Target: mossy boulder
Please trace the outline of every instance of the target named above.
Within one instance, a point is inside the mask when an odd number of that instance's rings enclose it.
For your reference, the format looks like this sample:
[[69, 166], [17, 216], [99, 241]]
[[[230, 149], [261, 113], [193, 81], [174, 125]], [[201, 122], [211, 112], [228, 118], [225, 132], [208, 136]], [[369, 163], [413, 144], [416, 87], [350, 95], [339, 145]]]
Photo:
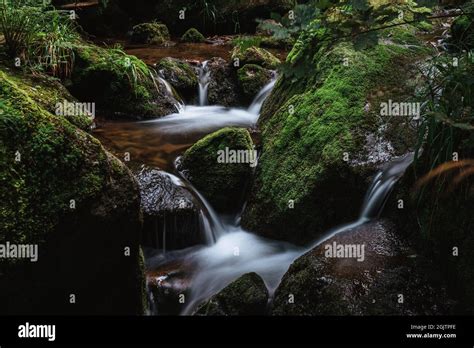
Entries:
[[[236, 152], [243, 151], [249, 155], [253, 154], [253, 142], [247, 130], [236, 128], [225, 128], [207, 136], [199, 141], [183, 154], [180, 168], [186, 176], [191, 182], [204, 196], [217, 211], [227, 213], [234, 212], [239, 209], [243, 201], [245, 193], [245, 189], [248, 184], [252, 174], [252, 166], [248, 163], [224, 163], [220, 163], [221, 153], [226, 151], [226, 149]], [[231, 159], [226, 162], [237, 162]]]
[[[27, 314], [139, 314], [144, 312], [144, 278], [143, 261], [139, 245], [139, 233], [141, 226], [140, 204], [138, 187], [129, 171], [121, 162], [104, 150], [99, 142], [61, 116], [52, 115], [30, 96], [31, 92], [15, 81], [20, 77], [13, 77], [0, 70], [0, 192], [2, 199], [0, 206], [0, 243], [27, 244], [38, 244], [38, 261], [8, 259], [0, 264], [0, 301], [4, 313]], [[75, 295], [77, 304], [70, 304], [71, 293]], [[110, 279], [120, 279], [124, 281], [112, 284]], [[127, 246], [131, 254], [126, 255]]]
[[268, 69], [276, 69], [281, 62], [281, 61], [270, 52], [263, 48], [253, 46], [244, 50], [239, 47], [235, 47], [232, 53], [232, 61], [234, 62], [238, 61], [241, 67], [247, 64], [256, 64]]
[[131, 38], [132, 43], [141, 44], [152, 44], [161, 45], [170, 39], [169, 30], [165, 24], [157, 23], [143, 23], [137, 25], [133, 27], [132, 31]]
[[[282, 77], [265, 103], [259, 121], [262, 132], [262, 147], [259, 164], [247, 207], [242, 220], [246, 228], [268, 237], [304, 244], [314, 240], [327, 229], [356, 219], [372, 176], [382, 164], [394, 157], [408, 153], [416, 143], [416, 134], [410, 127], [411, 117], [381, 117], [381, 105], [391, 100], [421, 102], [416, 93], [418, 62], [427, 55], [427, 50], [420, 41], [417, 46], [406, 46], [386, 41], [374, 47], [356, 51], [351, 43], [340, 43], [334, 46], [316, 45], [305, 47], [313, 53], [313, 59], [306, 65], [299, 61], [305, 46], [302, 42], [298, 43], [288, 57], [288, 62], [305, 71], [299, 78]], [[393, 36], [394, 32], [386, 32], [381, 35]], [[412, 32], [411, 28], [396, 28]]]
[[198, 85], [198, 81], [197, 74], [190, 64], [185, 61], [174, 58], [168, 57], [164, 58], [158, 63], [156, 68], [163, 78], [171, 84], [180, 94], [184, 95], [193, 94], [197, 91]]
[[181, 41], [187, 43], [201, 43], [206, 41], [206, 39], [198, 30], [194, 28], [190, 28], [185, 32], [181, 38]]
[[229, 285], [198, 308], [194, 315], [219, 316], [248, 316], [263, 315], [266, 313], [266, 309], [269, 296], [268, 291], [261, 277], [254, 273], [249, 273], [242, 276]]
[[133, 56], [127, 55], [118, 49], [105, 49], [97, 46], [86, 44], [75, 45], [76, 64], [72, 75], [71, 82], [68, 87], [73, 96], [84, 102], [95, 102], [97, 110], [103, 116], [114, 118], [124, 118], [143, 119], [160, 117], [176, 112], [176, 100], [167, 92], [165, 87], [158, 83], [155, 83], [152, 77], [153, 72], [144, 62]]
[[[391, 222], [382, 220], [345, 231], [327, 240], [296, 260], [290, 267], [276, 291], [272, 307], [272, 315], [298, 316], [353, 315], [449, 315], [453, 304], [447, 296], [442, 283], [437, 283], [437, 273], [432, 271], [433, 266], [415, 255], [405, 242], [398, 237]], [[334, 243], [338, 246], [355, 246], [359, 248], [360, 254], [355, 253], [350, 257], [342, 254], [336, 257]], [[399, 303], [400, 294], [404, 296], [404, 303]], [[334, 254], [328, 253], [331, 249]]]
[[272, 72], [257, 65], [252, 64], [248, 64], [238, 70], [238, 78], [239, 84], [246, 99], [251, 101], [255, 98], [261, 89], [272, 80]]

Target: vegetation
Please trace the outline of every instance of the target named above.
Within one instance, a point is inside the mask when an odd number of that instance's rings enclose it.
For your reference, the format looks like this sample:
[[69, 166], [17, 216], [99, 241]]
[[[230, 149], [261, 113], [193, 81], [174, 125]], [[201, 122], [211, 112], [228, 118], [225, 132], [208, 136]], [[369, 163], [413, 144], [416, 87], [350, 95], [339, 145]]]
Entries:
[[131, 40], [133, 43], [144, 44], [155, 44], [159, 45], [163, 44], [170, 39], [169, 31], [166, 25], [159, 23], [154, 22], [152, 23], [144, 23], [137, 25], [133, 27], [132, 32]]
[[183, 42], [190, 43], [200, 43], [205, 42], [206, 38], [196, 29], [194, 28], [190, 28], [185, 32], [181, 38], [182, 43]]

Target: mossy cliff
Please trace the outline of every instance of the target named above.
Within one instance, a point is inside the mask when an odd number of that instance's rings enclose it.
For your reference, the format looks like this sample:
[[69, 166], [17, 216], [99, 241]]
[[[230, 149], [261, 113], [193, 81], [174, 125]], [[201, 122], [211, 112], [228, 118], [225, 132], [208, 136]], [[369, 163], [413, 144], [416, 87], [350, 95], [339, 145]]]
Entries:
[[[0, 71], [0, 188], [2, 199], [0, 206], [0, 243], [38, 244], [39, 254], [38, 263], [10, 259], [1, 261], [0, 300], [3, 313], [106, 314], [138, 314], [143, 312], [143, 264], [140, 254], [138, 239], [141, 222], [138, 188], [130, 173], [122, 163], [104, 150], [99, 142], [61, 116], [55, 116], [44, 108], [50, 101], [41, 98], [39, 90], [46, 94], [49, 89], [38, 82], [34, 86], [29, 85], [30, 77]], [[76, 304], [70, 303], [71, 294], [75, 295]], [[125, 247], [130, 247], [130, 256], [125, 255]]]
[[[324, 32], [318, 33], [310, 42], [300, 40], [288, 57], [288, 64], [298, 64], [302, 50], [309, 50], [313, 57], [308, 66], [301, 65], [305, 70], [304, 74], [280, 79], [271, 95], [265, 103], [259, 123], [262, 134], [262, 146], [258, 169], [248, 205], [243, 217], [244, 226], [265, 236], [281, 239], [303, 244], [315, 239], [328, 228], [356, 219], [371, 177], [379, 165], [394, 156], [406, 153], [415, 142], [406, 117], [380, 117], [380, 102], [397, 101], [418, 102], [414, 87], [416, 65], [426, 54], [426, 48], [415, 38], [413, 27], [401, 27], [384, 33], [380, 44], [363, 50], [356, 50], [351, 43], [344, 42], [331, 46], [323, 44]], [[411, 45], [402, 45], [408, 39]]]

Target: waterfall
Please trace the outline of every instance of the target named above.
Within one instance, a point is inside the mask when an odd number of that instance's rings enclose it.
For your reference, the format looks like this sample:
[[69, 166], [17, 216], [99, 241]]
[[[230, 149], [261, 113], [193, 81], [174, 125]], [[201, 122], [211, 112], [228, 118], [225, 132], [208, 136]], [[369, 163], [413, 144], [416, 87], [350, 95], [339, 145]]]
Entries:
[[[392, 191], [394, 186], [397, 182], [404, 174], [406, 170], [413, 162], [415, 154], [411, 153], [395, 159], [386, 165], [374, 178], [364, 200], [360, 215], [357, 221], [347, 224], [331, 230], [321, 239], [316, 242], [316, 245], [318, 245], [340, 233], [356, 228], [366, 223], [379, 218]], [[311, 249], [315, 247], [315, 245], [312, 245]]]
[[167, 81], [161, 76], [161, 72], [159, 73], [155, 72], [151, 74], [153, 82], [154, 82], [155, 88], [158, 92], [159, 93], [161, 93], [161, 88], [160, 90], [159, 85], [163, 86], [165, 91], [166, 96], [170, 97], [171, 99], [175, 101], [174, 105], [178, 113], [180, 113], [184, 111], [184, 103], [181, 98], [175, 90], [168, 81]]
[[203, 106], [207, 105], [208, 101], [208, 89], [210, 81], [210, 71], [208, 65], [208, 61], [204, 61], [199, 69], [199, 106]]
[[259, 115], [264, 102], [269, 95], [272, 91], [276, 83], [276, 78], [273, 78], [271, 82], [270, 82], [265, 86], [262, 89], [257, 95], [252, 103], [248, 109], [248, 112], [255, 115]]

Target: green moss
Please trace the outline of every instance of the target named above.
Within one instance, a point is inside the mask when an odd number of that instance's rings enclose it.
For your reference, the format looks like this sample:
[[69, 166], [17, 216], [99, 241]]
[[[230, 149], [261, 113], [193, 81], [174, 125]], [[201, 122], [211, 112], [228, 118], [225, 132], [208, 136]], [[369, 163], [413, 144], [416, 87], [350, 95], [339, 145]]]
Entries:
[[165, 24], [157, 23], [143, 23], [133, 27], [131, 39], [133, 43], [144, 44], [156, 44], [160, 45], [163, 44], [170, 39], [169, 30]]
[[271, 72], [257, 65], [252, 64], [248, 64], [238, 70], [237, 74], [239, 83], [243, 93], [247, 100], [251, 100], [256, 97], [260, 90], [271, 80], [272, 74]]
[[205, 42], [206, 38], [196, 29], [194, 28], [190, 28], [185, 32], [181, 38], [182, 43], [183, 42], [190, 43], [200, 43]]
[[248, 163], [218, 163], [218, 151], [227, 149], [232, 150], [240, 150], [253, 151], [253, 145], [252, 140], [247, 130], [236, 128], [224, 128], [202, 139], [185, 152], [182, 161], [182, 168], [184, 168], [190, 180], [195, 186], [209, 201], [214, 208], [221, 212], [231, 212], [238, 209], [243, 198], [242, 194], [252, 173], [252, 169]]
[[[54, 117], [42, 108], [26, 93], [22, 90], [12, 78], [0, 71], [0, 99], [4, 101], [1, 117], [2, 133], [2, 152], [6, 157], [1, 172], [2, 196], [6, 198], [2, 207], [2, 215], [0, 219], [0, 231], [4, 231], [1, 239], [13, 242], [27, 239], [31, 242], [43, 242], [46, 236], [54, 227], [61, 215], [68, 214], [71, 200], [75, 200], [77, 206], [81, 206], [101, 192], [105, 184], [104, 175], [106, 168], [99, 163], [105, 159], [100, 143], [85, 133], [78, 130], [71, 124], [60, 117]], [[70, 182], [63, 179], [69, 173], [75, 173]], [[22, 157], [20, 162], [15, 161], [17, 153]], [[89, 152], [83, 151], [86, 145]]]
[[279, 64], [281, 63], [280, 60], [271, 53], [263, 48], [253, 47], [248, 48], [243, 50], [239, 47], [235, 47], [232, 53], [232, 60], [234, 61], [238, 59], [241, 66], [248, 64], [256, 64], [268, 69], [276, 69]]
[[196, 90], [198, 84], [198, 80], [197, 75], [189, 64], [183, 61], [173, 58], [168, 57], [161, 60], [157, 66], [157, 70], [161, 72], [163, 76], [175, 89], [179, 90]]
[[153, 82], [151, 70], [145, 63], [134, 56], [127, 55], [118, 49], [106, 49], [96, 46], [87, 44], [75, 45], [76, 63], [69, 88], [72, 94], [80, 100], [86, 102], [95, 102], [102, 116], [117, 116], [135, 118], [148, 118], [164, 116], [175, 111], [173, 103]]
[[[424, 49], [392, 43], [382, 44], [367, 50], [357, 51], [348, 43], [341, 43], [331, 48], [322, 47], [314, 53], [312, 71], [307, 71], [297, 82], [287, 79], [278, 83], [273, 93], [278, 99], [271, 98], [265, 105], [259, 122], [262, 130], [263, 146], [254, 189], [243, 219], [244, 226], [267, 236], [302, 243], [311, 241], [327, 228], [357, 218], [359, 203], [355, 208], [344, 206], [343, 201], [362, 201], [367, 185], [365, 178], [371, 175], [372, 167], [356, 168], [344, 160], [345, 153], [352, 159], [357, 158], [365, 151], [365, 133], [376, 132], [379, 126], [376, 103], [368, 112], [366, 107], [374, 92], [389, 85], [399, 88], [403, 85], [399, 71], [401, 64], [408, 65], [425, 53]], [[383, 96], [387, 100], [394, 95], [389, 91]], [[305, 47], [298, 47], [295, 52], [300, 51]], [[346, 60], [350, 63], [346, 66], [342, 63]], [[295, 204], [294, 210], [291, 203]]]

